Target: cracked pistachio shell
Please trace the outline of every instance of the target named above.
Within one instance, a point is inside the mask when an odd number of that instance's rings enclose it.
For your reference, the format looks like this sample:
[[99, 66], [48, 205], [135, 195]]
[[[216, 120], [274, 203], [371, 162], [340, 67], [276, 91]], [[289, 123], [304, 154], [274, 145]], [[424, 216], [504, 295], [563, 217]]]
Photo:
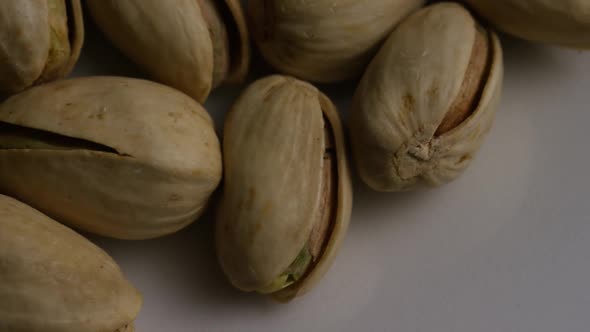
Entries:
[[296, 0], [249, 0], [249, 14], [253, 38], [265, 59], [279, 71], [310, 81], [326, 83], [351, 79], [361, 75], [366, 66], [377, 51], [379, 46], [401, 19], [424, 4], [424, 0], [310, 0], [306, 1]]
[[240, 0], [176, 0], [172, 1], [152, 0], [87, 0], [88, 8], [96, 23], [117, 48], [141, 67], [155, 80], [184, 92], [200, 102], [204, 102], [213, 88], [223, 83], [241, 83], [245, 78], [249, 69], [250, 53], [248, 32]]
[[551, 43], [574, 48], [585, 49], [590, 49], [590, 2], [586, 0], [463, 0], [473, 9], [496, 28], [509, 34], [528, 40]]
[[75, 232], [51, 219], [30, 207], [9, 197], [0, 195], [0, 331], [15, 332], [114, 332], [124, 331], [131, 326], [142, 305], [142, 296], [125, 277], [116, 263], [102, 250]]
[[261, 291], [273, 283], [295, 260], [310, 238], [316, 214], [320, 213], [321, 181], [327, 163], [323, 161], [326, 145], [324, 126], [326, 121], [332, 129], [334, 148], [333, 160], [336, 171], [331, 173], [335, 189], [332, 210], [331, 230], [325, 239], [323, 252], [305, 276], [292, 285], [272, 294], [277, 300], [287, 301], [310, 290], [327, 271], [335, 257], [347, 230], [352, 206], [352, 191], [342, 128], [337, 111], [328, 98], [311, 85], [286, 76], [271, 76], [253, 83], [234, 104], [225, 121], [224, 140], [224, 187], [216, 225], [216, 240], [219, 261], [228, 278], [235, 287], [245, 291]]
[[[495, 34], [482, 28], [462, 5], [451, 3], [440, 3], [421, 10], [410, 17], [395, 30], [367, 70], [356, 92], [353, 103], [350, 126], [354, 156], [362, 179], [372, 188], [379, 191], [403, 191], [422, 185], [437, 186], [453, 180], [468, 166], [491, 128], [500, 98], [503, 74], [502, 49]], [[458, 110], [464, 116], [450, 126], [446, 118]], [[473, 64], [481, 64], [479, 72], [473, 70]], [[473, 99], [466, 103], [469, 93]]]
[[[176, 232], [196, 220], [203, 212], [212, 193], [220, 181], [222, 169], [220, 146], [210, 117], [200, 105], [188, 96], [163, 85], [141, 80], [111, 77], [92, 77], [59, 81], [30, 89], [9, 99], [0, 106], [0, 130], [0, 192], [16, 197], [58, 220], [78, 229], [106, 236], [123, 239], [142, 239], [153, 238]], [[67, 140], [73, 141], [63, 149], [44, 142], [34, 142], [32, 149], [21, 142], [11, 148], [10, 133], [6, 133], [6, 124], [52, 136], [51, 142]]]
[[5, 0], [0, 2], [0, 94], [14, 94], [33, 85], [61, 78], [67, 76], [73, 68], [78, 59], [84, 38], [84, 29], [82, 15], [81, 4], [79, 0]]

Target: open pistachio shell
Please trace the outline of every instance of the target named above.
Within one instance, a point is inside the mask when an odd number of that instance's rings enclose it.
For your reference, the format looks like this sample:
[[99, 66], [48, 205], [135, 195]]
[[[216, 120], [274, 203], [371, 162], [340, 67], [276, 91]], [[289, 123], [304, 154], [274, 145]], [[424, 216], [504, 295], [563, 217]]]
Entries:
[[399, 21], [413, 11], [423, 5], [424, 0], [370, 0], [366, 1], [350, 0], [335, 1], [331, 0], [314, 0], [310, 1], [290, 0], [250, 0], [248, 9], [253, 37], [265, 59], [273, 66], [282, 72], [315, 82], [333, 82], [354, 78], [361, 75], [363, 70], [377, 51], [379, 46]]
[[337, 111], [329, 99], [311, 85], [286, 76], [271, 76], [253, 83], [237, 101], [228, 114], [225, 123], [223, 152], [225, 173], [224, 186], [216, 227], [216, 239], [219, 259], [223, 269], [233, 285], [242, 290], [270, 293], [278, 300], [287, 301], [306, 292], [315, 285], [328, 269], [334, 259], [346, 232], [352, 207], [352, 191], [342, 128]]
[[241, 5], [239, 0], [178, 0], [172, 1], [150, 0], [87, 0], [88, 8], [97, 24], [114, 44], [132, 60], [138, 64], [155, 79], [184, 92], [201, 102], [205, 101], [212, 89], [223, 83], [238, 83], [245, 79], [249, 68], [250, 52], [247, 27]]
[[590, 49], [590, 2], [586, 0], [503, 0], [499, 1], [485, 0], [463, 0], [467, 4], [496, 28], [502, 31], [527, 40], [551, 43], [574, 48], [585, 49]]
[[142, 80], [110, 77], [93, 77], [60, 81], [30, 89], [9, 99], [0, 106], [0, 192], [16, 197], [60, 221], [76, 228], [106, 236], [124, 239], [141, 239], [152, 238], [176, 232], [196, 220], [202, 213], [212, 193], [220, 181], [222, 169], [220, 146], [210, 117], [200, 105], [188, 96], [162, 85]]
[[33, 85], [61, 78], [67, 76], [73, 68], [78, 59], [84, 38], [84, 30], [80, 0], [7, 0], [0, 2], [0, 93], [6, 93], [10, 94], [18, 92]]
[[404, 21], [392, 34], [366, 72], [357, 90], [354, 98], [350, 126], [354, 156], [361, 176], [365, 182], [375, 190], [384, 191], [408, 190], [423, 184], [437, 186], [453, 180], [469, 165], [491, 127], [500, 98], [503, 74], [502, 51], [496, 35], [480, 26], [466, 9], [456, 3], [440, 3], [421, 10]]
[[9, 197], [0, 195], [0, 331], [15, 332], [120, 332], [132, 325], [142, 305], [142, 296], [126, 279], [118, 266], [106, 253], [78, 234], [28, 206]]

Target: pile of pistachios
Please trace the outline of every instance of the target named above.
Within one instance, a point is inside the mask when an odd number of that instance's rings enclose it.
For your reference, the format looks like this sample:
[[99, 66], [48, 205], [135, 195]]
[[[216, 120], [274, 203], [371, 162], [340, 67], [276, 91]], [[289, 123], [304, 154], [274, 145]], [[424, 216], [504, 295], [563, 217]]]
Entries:
[[[7, 98], [0, 106], [0, 331], [89, 332], [132, 331], [143, 299], [110, 256], [71, 229], [123, 240], [153, 239], [178, 232], [199, 219], [207, 209], [216, 209], [215, 240], [218, 260], [230, 283], [244, 291], [267, 294], [284, 303], [309, 291], [329, 269], [346, 235], [353, 205], [349, 152], [363, 181], [376, 191], [403, 191], [442, 185], [456, 179], [471, 163], [492, 126], [501, 95], [503, 76], [503, 53], [496, 30], [529, 40], [582, 49], [590, 48], [590, 0], [470, 0], [429, 4], [421, 0], [249, 0], [245, 6], [239, 0], [0, 0], [0, 94]], [[113, 45], [141, 68], [152, 81], [123, 77], [90, 77], [67, 79], [83, 50], [84, 20], [93, 20]], [[259, 79], [245, 89], [226, 115], [222, 139], [218, 137], [212, 119], [202, 105], [214, 89], [244, 82], [250, 71], [251, 39], [266, 62], [280, 74]], [[311, 83], [332, 83], [346, 80], [359, 80], [345, 127], [333, 102]]]

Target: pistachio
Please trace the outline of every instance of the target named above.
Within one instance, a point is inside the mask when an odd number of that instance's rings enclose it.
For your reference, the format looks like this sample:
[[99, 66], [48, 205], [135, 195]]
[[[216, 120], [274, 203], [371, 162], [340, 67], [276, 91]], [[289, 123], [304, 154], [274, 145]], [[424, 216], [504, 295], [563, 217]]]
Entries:
[[310, 290], [326, 272], [334, 259], [347, 230], [352, 206], [352, 191], [342, 128], [337, 111], [329, 99], [311, 85], [286, 76], [271, 76], [253, 83], [236, 102], [227, 116], [225, 123], [223, 152], [225, 174], [223, 191], [216, 227], [216, 239], [219, 259], [223, 269], [233, 285], [242, 290], [269, 294], [281, 301], [287, 301]]
[[230, 45], [228, 32], [221, 14], [219, 2], [213, 2], [210, 0], [198, 0], [202, 13], [204, 19], [208, 27], [213, 47], [213, 78], [212, 87], [214, 88], [219, 86], [228, 75], [230, 67]]
[[222, 167], [219, 143], [210, 117], [200, 105], [186, 95], [162, 85], [141, 80], [110, 77], [94, 77], [60, 81], [30, 89], [5, 101], [0, 107], [0, 192], [20, 199], [58, 220], [81, 230], [122, 239], [148, 239], [176, 232], [196, 220], [203, 212], [211, 194], [220, 182]]
[[178, 0], [173, 2], [157, 0], [88, 0], [88, 8], [95, 21], [115, 46], [150, 74], [154, 79], [187, 93], [198, 101], [204, 102], [213, 89], [223, 83], [241, 83], [245, 78], [249, 68], [250, 51], [247, 28], [241, 5], [239, 0], [214, 1], [210, 0]]
[[106, 253], [78, 234], [26, 205], [6, 196], [0, 195], [0, 300], [0, 331], [29, 332], [35, 331], [54, 332], [105, 332], [130, 331], [124, 329], [131, 326], [142, 305], [142, 296], [126, 279], [118, 266]]
[[440, 3], [425, 8], [405, 20], [391, 35], [366, 72], [355, 94], [350, 122], [353, 151], [361, 177], [372, 188], [379, 191], [395, 191], [411, 189], [424, 184], [437, 186], [453, 180], [469, 165], [491, 127], [500, 98], [503, 74], [502, 51], [498, 38], [494, 33], [481, 27], [466, 9], [456, 3]]
[[306, 2], [298, 0], [249, 0], [249, 13], [253, 37], [265, 59], [279, 71], [307, 80], [326, 83], [354, 78], [361, 75], [363, 70], [377, 51], [379, 46], [395, 26], [407, 15], [424, 4], [424, 0], [393, 0], [345, 1], [319, 0]]
[[0, 1], [0, 93], [15, 93], [33, 85], [61, 78], [67, 76], [73, 68], [78, 59], [84, 38], [84, 30], [80, 0], [30, 0], [14, 1]]
[[527, 40], [550, 43], [581, 49], [590, 49], [590, 3], [586, 0], [560, 0], [556, 1], [538, 0], [505, 0], [501, 1], [479, 0], [463, 0], [467, 4], [496, 28], [502, 31]]

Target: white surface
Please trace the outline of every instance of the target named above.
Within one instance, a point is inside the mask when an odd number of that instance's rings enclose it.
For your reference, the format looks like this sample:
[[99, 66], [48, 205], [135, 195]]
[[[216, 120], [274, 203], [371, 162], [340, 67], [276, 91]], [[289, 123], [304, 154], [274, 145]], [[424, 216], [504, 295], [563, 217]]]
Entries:
[[[210, 214], [179, 234], [158, 240], [142, 242], [124, 242], [91, 237], [118, 261], [128, 276], [143, 293], [145, 304], [137, 322], [137, 332], [230, 331], [341, 331], [452, 332], [587, 332], [590, 325], [590, 210], [588, 190], [590, 186], [589, 126], [590, 54], [564, 50], [503, 38], [506, 63], [506, 77], [503, 102], [494, 128], [471, 168], [456, 182], [436, 190], [402, 194], [380, 194], [372, 192], [355, 177], [355, 202], [350, 231], [338, 258], [324, 280], [310, 294], [287, 305], [279, 305], [260, 295], [239, 293], [227, 283], [216, 261], [213, 237], [213, 220]], [[90, 28], [87, 43], [75, 75], [117, 74], [139, 76], [137, 70]], [[205, 105], [220, 128], [225, 111], [241, 89], [230, 88], [216, 91]], [[345, 112], [355, 86], [351, 83], [323, 88]], [[255, 77], [269, 70], [257, 61]]]

